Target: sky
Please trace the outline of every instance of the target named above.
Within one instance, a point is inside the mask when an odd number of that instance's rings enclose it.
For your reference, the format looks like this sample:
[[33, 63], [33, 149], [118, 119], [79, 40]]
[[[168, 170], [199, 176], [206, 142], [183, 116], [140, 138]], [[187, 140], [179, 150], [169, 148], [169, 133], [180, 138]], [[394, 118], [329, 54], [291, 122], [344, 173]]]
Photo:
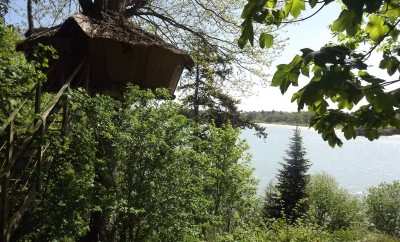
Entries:
[[[329, 24], [339, 16], [341, 9], [339, 5], [335, 4], [330, 4], [319, 13], [310, 19], [299, 23], [290, 25], [286, 27], [280, 37], [289, 38], [289, 39], [285, 48], [281, 53], [281, 57], [273, 61], [271, 67], [271, 79], [277, 65], [289, 63], [295, 55], [301, 53], [300, 50], [304, 48], [318, 49], [327, 43], [332, 39], [329, 28]], [[255, 87], [254, 95], [247, 97], [242, 97], [241, 100], [240, 108], [245, 111], [259, 111], [263, 110], [268, 111], [297, 111], [297, 105], [290, 102], [294, 90], [290, 88], [286, 95], [282, 95], [279, 89], [280, 88], [268, 86], [269, 87]], [[308, 16], [312, 11], [308, 10], [303, 16]]]
[[6, 23], [21, 24], [26, 24], [25, 17], [24, 19], [21, 13], [20, 15], [22, 9], [23, 10], [26, 8], [25, 3], [25, 1], [19, 0], [14, 0], [16, 1], [11, 4], [10, 4], [12, 8], [10, 12], [10, 9], [9, 12], [5, 17]]

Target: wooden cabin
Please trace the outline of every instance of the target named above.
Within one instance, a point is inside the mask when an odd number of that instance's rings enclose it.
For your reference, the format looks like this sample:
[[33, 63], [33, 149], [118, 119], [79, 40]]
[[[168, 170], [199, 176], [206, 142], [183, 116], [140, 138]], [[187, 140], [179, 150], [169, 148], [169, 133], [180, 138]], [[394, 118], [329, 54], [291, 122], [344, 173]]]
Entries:
[[77, 14], [67, 19], [62, 25], [37, 31], [18, 45], [17, 49], [29, 55], [35, 46], [40, 43], [53, 46], [58, 51], [59, 59], [50, 65], [47, 82], [44, 87], [48, 91], [57, 91], [64, 83], [66, 79], [84, 59], [83, 67], [71, 83], [71, 87], [84, 87], [90, 94], [101, 93], [120, 98], [128, 83], [132, 83], [144, 88], [168, 88], [173, 95], [184, 68], [190, 69], [193, 65], [193, 61], [189, 55], [165, 42], [157, 36], [144, 31], [132, 23], [117, 17], [110, 16], [106, 19], [99, 20], [81, 14]]

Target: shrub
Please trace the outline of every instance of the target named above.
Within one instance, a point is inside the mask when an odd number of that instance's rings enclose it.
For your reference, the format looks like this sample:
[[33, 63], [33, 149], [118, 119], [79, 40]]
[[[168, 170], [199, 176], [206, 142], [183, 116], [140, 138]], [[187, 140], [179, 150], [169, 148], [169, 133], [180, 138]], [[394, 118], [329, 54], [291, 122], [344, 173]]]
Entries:
[[400, 237], [400, 181], [397, 181], [390, 184], [384, 183], [378, 186], [370, 188], [366, 199], [367, 211], [367, 215], [369, 220], [376, 229], [389, 234]]
[[362, 223], [362, 210], [360, 201], [355, 197], [342, 188], [340, 188], [334, 178], [326, 174], [313, 175], [310, 182], [308, 185], [307, 190], [309, 202], [308, 219], [313, 223], [326, 228], [331, 231], [346, 229]]

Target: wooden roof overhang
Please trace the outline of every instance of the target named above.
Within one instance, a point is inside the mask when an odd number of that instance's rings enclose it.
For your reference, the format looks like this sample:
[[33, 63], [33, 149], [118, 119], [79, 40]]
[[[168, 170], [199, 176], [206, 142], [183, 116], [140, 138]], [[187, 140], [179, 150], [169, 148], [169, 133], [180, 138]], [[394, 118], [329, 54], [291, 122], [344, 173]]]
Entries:
[[84, 58], [85, 60], [84, 66], [77, 76], [71, 83], [71, 87], [84, 87], [90, 94], [99, 93], [107, 94], [116, 97], [120, 97], [128, 83], [132, 83], [144, 88], [168, 88], [173, 95], [184, 68], [190, 68], [194, 65], [191, 57], [184, 52], [166, 43], [159, 37], [144, 31], [130, 22], [114, 17], [104, 20], [94, 19], [81, 14], [77, 14], [71, 17], [59, 26], [38, 31], [22, 42], [17, 46], [18, 50], [23, 51], [28, 55], [38, 43], [51, 45], [58, 51], [59, 59], [50, 65], [47, 82], [44, 87], [49, 91], [56, 91], [62, 86], [65, 79]]

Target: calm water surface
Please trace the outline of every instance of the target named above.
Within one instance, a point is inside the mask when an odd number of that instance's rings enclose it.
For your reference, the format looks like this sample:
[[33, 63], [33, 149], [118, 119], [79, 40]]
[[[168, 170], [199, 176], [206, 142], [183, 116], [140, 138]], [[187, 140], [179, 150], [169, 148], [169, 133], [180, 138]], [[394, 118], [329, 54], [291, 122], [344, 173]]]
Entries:
[[[400, 136], [383, 137], [378, 140], [371, 142], [364, 138], [357, 138], [356, 140], [346, 141], [342, 148], [332, 148], [313, 130], [306, 128], [301, 128], [303, 139], [307, 152], [307, 158], [313, 163], [309, 173], [325, 172], [335, 177], [341, 186], [353, 193], [361, 193], [366, 191], [368, 187], [376, 185], [383, 182], [390, 182], [394, 180], [400, 180]], [[289, 138], [292, 136], [294, 127], [282, 125], [266, 125], [268, 129], [269, 137], [265, 140], [260, 139], [255, 136], [252, 131], [247, 130], [243, 132], [242, 137], [247, 140], [250, 146], [249, 152], [252, 154], [252, 163], [255, 170], [255, 174], [259, 180], [259, 190], [262, 191], [265, 187], [275, 176], [280, 167], [279, 163], [283, 161], [282, 157], [284, 156], [289, 143]]]

